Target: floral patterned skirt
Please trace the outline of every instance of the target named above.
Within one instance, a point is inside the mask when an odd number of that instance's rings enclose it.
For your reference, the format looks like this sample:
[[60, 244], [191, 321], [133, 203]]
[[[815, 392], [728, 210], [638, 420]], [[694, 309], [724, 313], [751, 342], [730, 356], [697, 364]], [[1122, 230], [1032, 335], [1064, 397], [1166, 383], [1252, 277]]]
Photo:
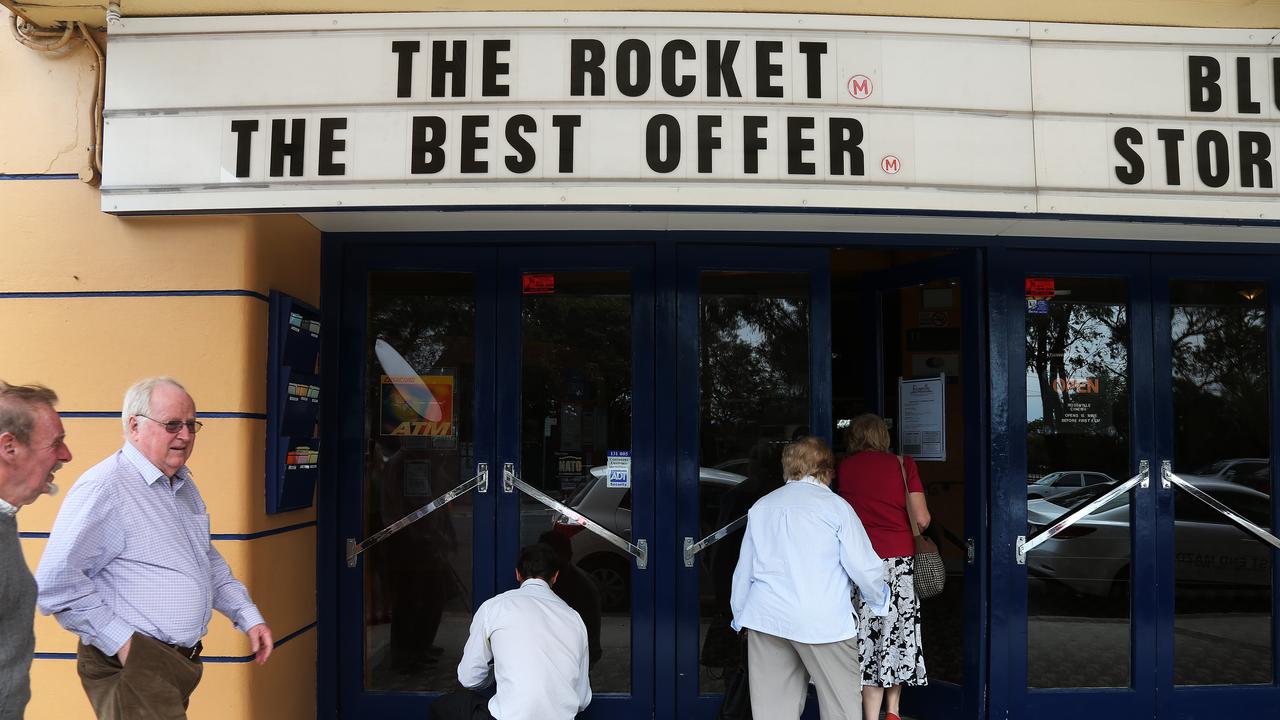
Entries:
[[923, 655], [919, 600], [914, 592], [913, 557], [896, 557], [883, 559], [884, 577], [891, 594], [888, 613], [885, 617], [876, 617], [858, 593], [855, 604], [858, 621], [858, 643], [862, 685], [888, 687], [902, 684], [916, 686], [928, 684]]

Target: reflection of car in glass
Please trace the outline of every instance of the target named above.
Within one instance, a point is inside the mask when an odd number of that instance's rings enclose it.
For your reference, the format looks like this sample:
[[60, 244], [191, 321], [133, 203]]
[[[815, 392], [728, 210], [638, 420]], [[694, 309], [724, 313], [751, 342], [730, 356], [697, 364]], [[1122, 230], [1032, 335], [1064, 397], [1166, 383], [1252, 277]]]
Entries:
[[1103, 473], [1090, 471], [1060, 471], [1047, 474], [1027, 486], [1027, 500], [1056, 497], [1083, 487], [1114, 484], [1115, 480], [1111, 477]]
[[[1126, 597], [1130, 574], [1131, 544], [1129, 494], [1113, 499], [1030, 552], [1025, 559], [1030, 577], [1059, 583], [1083, 595], [1103, 597]], [[1176, 570], [1180, 593], [1226, 586], [1269, 590], [1271, 579], [1271, 547], [1241, 530], [1224, 516], [1190, 495], [1181, 492], [1175, 499]], [[1270, 497], [1265, 494], [1227, 481], [1199, 477], [1193, 484], [1245, 518], [1264, 528], [1270, 528]], [[1102, 496], [1110, 487], [1096, 484], [1051, 499], [1030, 500], [1027, 506], [1028, 536], [1038, 532], [1072, 509]]]
[[[631, 556], [589, 530], [562, 515], [556, 515], [552, 529], [570, 537], [575, 563], [595, 582], [601, 593], [601, 608], [605, 611], [621, 611], [629, 607], [631, 570], [635, 563]], [[565, 504], [624, 539], [631, 541], [631, 488], [608, 488], [606, 466], [591, 467], [588, 477]], [[725, 492], [747, 478], [743, 475], [703, 466], [700, 470], [700, 504], [705, 516], [709, 508], [710, 522], [714, 522], [720, 498]]]
[[1267, 493], [1271, 485], [1269, 462], [1268, 458], [1230, 458], [1216, 461], [1197, 468], [1186, 475], [1178, 474], [1189, 481], [1193, 481], [1197, 478], [1214, 478], [1232, 482]]
[[750, 463], [750, 458], [743, 457], [729, 460], [716, 464], [715, 469], [731, 473], [743, 475], [747, 475]]

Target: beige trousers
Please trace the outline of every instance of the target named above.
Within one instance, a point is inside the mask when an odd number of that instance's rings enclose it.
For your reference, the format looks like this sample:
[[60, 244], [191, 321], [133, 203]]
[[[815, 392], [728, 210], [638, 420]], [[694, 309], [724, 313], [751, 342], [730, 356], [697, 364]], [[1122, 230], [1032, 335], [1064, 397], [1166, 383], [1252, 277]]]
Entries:
[[748, 674], [753, 717], [765, 720], [798, 720], [805, 706], [808, 682], [811, 678], [817, 690], [821, 720], [862, 720], [860, 671], [856, 638], [833, 643], [819, 644], [805, 644], [748, 629]]

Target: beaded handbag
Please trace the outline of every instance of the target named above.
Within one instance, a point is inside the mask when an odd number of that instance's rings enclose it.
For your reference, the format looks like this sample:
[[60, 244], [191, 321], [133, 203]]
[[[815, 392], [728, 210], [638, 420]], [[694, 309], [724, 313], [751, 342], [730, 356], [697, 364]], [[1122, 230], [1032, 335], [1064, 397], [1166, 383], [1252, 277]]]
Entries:
[[897, 455], [906, 494], [906, 508], [913, 535], [914, 547], [913, 575], [916, 594], [921, 600], [938, 596], [943, 590], [946, 578], [945, 567], [936, 544], [928, 538], [921, 535], [915, 519], [910, 510], [909, 490], [903, 457]]

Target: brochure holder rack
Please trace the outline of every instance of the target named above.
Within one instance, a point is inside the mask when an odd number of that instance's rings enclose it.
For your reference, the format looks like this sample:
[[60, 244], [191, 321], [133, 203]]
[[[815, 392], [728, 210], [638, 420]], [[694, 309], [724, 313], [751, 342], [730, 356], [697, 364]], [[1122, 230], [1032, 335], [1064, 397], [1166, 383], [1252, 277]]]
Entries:
[[318, 362], [320, 347], [320, 314], [317, 308], [278, 291], [270, 293], [270, 322], [268, 352], [268, 379], [266, 486], [266, 510], [269, 515], [312, 506], [319, 469], [319, 451], [318, 424], [320, 389]]

